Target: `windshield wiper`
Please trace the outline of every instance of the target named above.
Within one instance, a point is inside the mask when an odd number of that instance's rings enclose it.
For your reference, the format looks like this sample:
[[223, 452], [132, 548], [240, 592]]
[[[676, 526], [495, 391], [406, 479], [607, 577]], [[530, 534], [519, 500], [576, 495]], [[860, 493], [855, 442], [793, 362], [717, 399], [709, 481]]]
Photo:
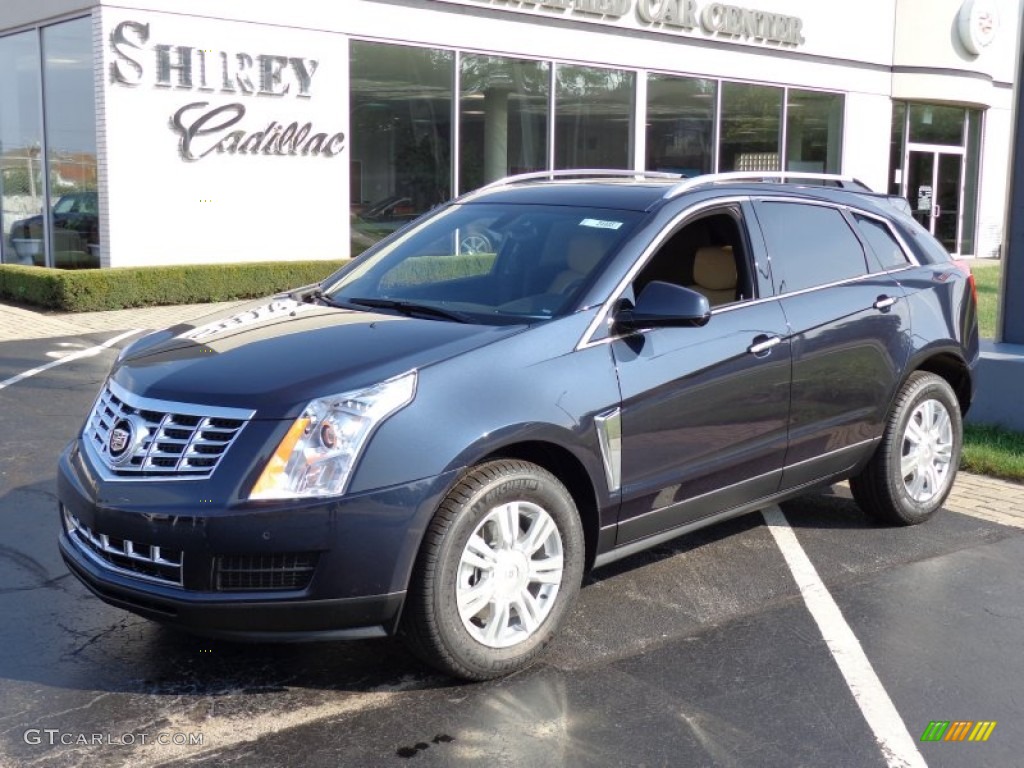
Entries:
[[289, 293], [289, 297], [296, 301], [307, 303], [320, 302], [332, 307], [346, 309], [351, 309], [352, 307], [335, 299], [331, 296], [323, 291], [319, 283], [298, 289]]
[[409, 301], [378, 298], [346, 298], [342, 301], [348, 304], [374, 308], [393, 309], [410, 316], [419, 315], [449, 320], [462, 323], [470, 323], [469, 318], [462, 314], [430, 305], [421, 304]]

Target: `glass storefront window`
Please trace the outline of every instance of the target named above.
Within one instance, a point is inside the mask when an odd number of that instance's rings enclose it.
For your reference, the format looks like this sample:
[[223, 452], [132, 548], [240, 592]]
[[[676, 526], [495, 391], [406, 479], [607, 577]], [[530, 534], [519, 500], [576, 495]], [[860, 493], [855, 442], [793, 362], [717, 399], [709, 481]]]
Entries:
[[35, 30], [0, 38], [0, 93], [4, 94], [0, 117], [0, 256], [4, 263], [10, 263], [41, 266], [45, 264], [43, 229], [44, 190], [41, 117], [39, 108], [40, 84], [38, 36]]
[[925, 104], [910, 104], [910, 142], [963, 146], [964, 138], [965, 108]]
[[97, 168], [94, 97], [94, 72], [92, 50], [92, 23], [89, 17], [42, 28], [44, 102], [46, 121], [46, 147], [49, 171], [50, 195], [49, 232], [53, 266], [60, 268], [98, 267], [100, 263], [99, 216], [97, 192]]
[[894, 104], [890, 158], [890, 193], [903, 195], [909, 201], [914, 217], [939, 240], [951, 254], [976, 255], [979, 170], [983, 115], [981, 111], [935, 104], [898, 102]]
[[454, 55], [451, 51], [352, 41], [350, 50], [351, 202], [352, 254], [356, 254], [430, 208], [450, 198], [452, 189], [451, 174], [452, 97], [454, 86]]
[[737, 171], [779, 171], [780, 165], [781, 124], [784, 92], [782, 88], [726, 82], [722, 84], [721, 131], [719, 168], [720, 172]]
[[546, 62], [523, 61], [486, 56], [467, 55], [462, 57], [460, 69], [460, 191], [467, 191], [508, 175], [546, 169], [547, 165], [548, 107], [550, 87], [550, 65]]
[[890, 154], [889, 194], [896, 195], [902, 194], [903, 163], [905, 146], [906, 112], [906, 103], [898, 102], [893, 105], [893, 113], [891, 131]]
[[844, 97], [840, 94], [804, 91], [789, 89], [787, 101], [786, 134], [786, 170], [816, 173], [840, 173], [841, 165]]
[[563, 65], [556, 65], [555, 168], [632, 168], [632, 158], [635, 92], [635, 73], [621, 70]]
[[962, 231], [960, 253], [966, 255], [989, 256], [990, 254], [976, 254], [976, 243], [978, 200], [978, 189], [982, 128], [982, 112], [978, 110], [967, 110], [967, 138], [965, 176], [964, 181]]
[[689, 177], [712, 172], [714, 159], [714, 129], [717, 89], [715, 80], [676, 77], [652, 73], [648, 78], [647, 94], [646, 149], [646, 170], [677, 172]]

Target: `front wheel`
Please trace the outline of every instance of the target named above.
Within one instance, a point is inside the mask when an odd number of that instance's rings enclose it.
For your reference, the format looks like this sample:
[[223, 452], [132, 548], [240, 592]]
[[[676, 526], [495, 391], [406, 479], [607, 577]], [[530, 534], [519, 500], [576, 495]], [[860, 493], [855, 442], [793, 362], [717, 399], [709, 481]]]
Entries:
[[881, 442], [867, 467], [849, 482], [854, 498], [866, 513], [884, 522], [897, 525], [913, 525], [927, 520], [940, 508], [950, 492], [959, 464], [962, 445], [962, 421], [959, 403], [950, 385], [942, 378], [932, 373], [917, 371], [910, 375], [896, 399]]
[[425, 662], [453, 676], [482, 681], [521, 669], [533, 662], [564, 622], [581, 584], [585, 549], [581, 523], [573, 499], [562, 483], [541, 467], [519, 460], [498, 460], [475, 467], [444, 499], [429, 527], [419, 555], [400, 630], [410, 649]]

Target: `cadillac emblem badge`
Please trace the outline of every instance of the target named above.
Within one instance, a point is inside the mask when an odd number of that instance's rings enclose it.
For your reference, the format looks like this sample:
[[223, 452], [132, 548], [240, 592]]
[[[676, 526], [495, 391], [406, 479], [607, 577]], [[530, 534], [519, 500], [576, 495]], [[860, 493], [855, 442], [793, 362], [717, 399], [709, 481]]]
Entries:
[[134, 441], [135, 433], [134, 425], [127, 419], [120, 419], [114, 426], [109, 435], [108, 442], [108, 451], [112, 461], [119, 463], [130, 455], [130, 449]]

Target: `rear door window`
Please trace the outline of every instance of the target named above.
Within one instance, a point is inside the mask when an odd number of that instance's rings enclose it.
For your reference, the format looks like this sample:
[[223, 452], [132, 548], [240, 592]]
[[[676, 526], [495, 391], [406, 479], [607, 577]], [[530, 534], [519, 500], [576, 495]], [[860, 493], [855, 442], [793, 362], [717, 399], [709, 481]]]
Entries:
[[865, 275], [868, 271], [864, 251], [858, 239], [839, 210], [830, 206], [790, 202], [760, 202], [757, 206], [757, 214], [771, 259], [778, 292], [784, 294], [843, 281]]

